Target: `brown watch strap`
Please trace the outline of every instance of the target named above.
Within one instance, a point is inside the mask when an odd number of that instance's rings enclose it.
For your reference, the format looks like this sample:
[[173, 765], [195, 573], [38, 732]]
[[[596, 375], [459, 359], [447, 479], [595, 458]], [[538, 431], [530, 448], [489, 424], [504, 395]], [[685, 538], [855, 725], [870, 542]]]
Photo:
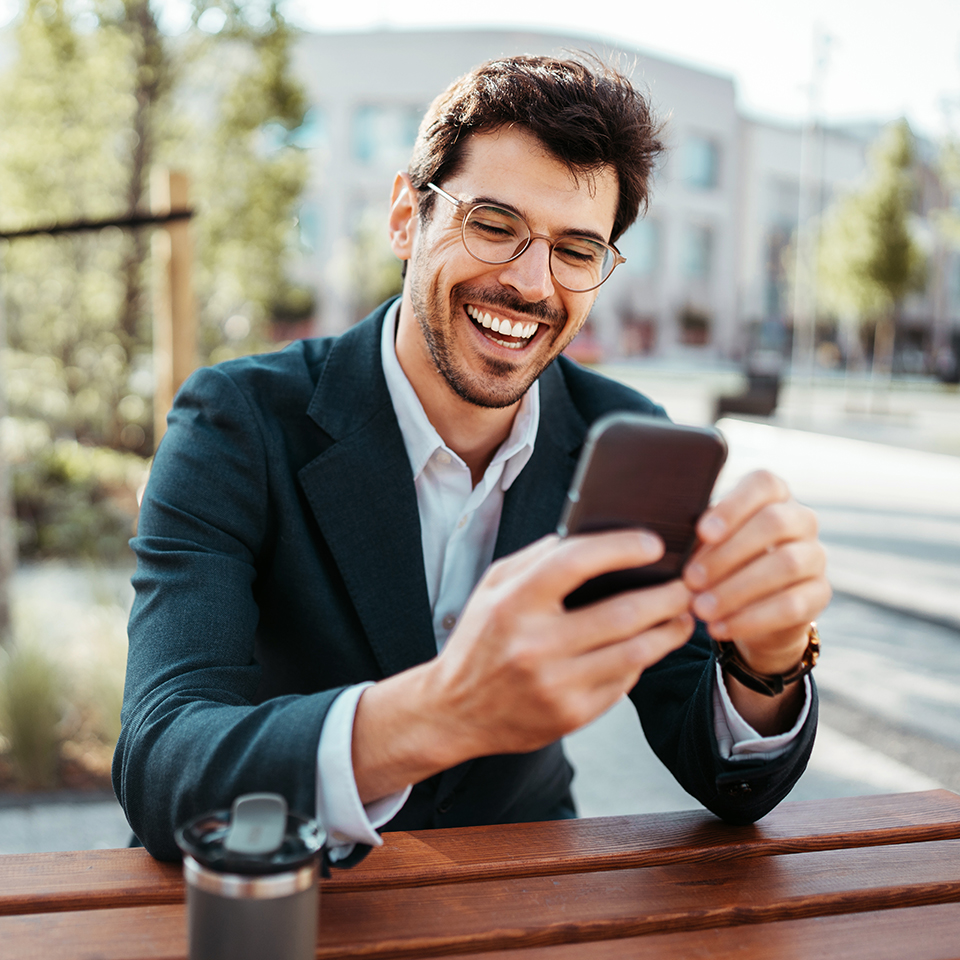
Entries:
[[714, 651], [718, 662], [725, 671], [750, 689], [771, 697], [782, 693], [786, 686], [798, 681], [812, 670], [816, 664], [820, 653], [820, 639], [815, 622], [811, 624], [808, 631], [808, 644], [798, 665], [787, 673], [766, 675], [757, 673], [747, 666], [740, 656], [736, 644], [731, 641], [713, 641]]

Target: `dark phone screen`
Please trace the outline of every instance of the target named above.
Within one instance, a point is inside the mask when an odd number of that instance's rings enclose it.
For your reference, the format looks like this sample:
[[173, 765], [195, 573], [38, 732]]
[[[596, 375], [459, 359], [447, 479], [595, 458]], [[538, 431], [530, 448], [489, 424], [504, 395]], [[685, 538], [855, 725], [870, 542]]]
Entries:
[[616, 414], [597, 421], [588, 436], [559, 527], [561, 535], [596, 532], [627, 528], [644, 528], [656, 532], [665, 543], [665, 555], [653, 565], [608, 573], [587, 582], [564, 600], [568, 608], [582, 606], [620, 591], [664, 582], [678, 577], [696, 542], [695, 526], [708, 503], [716, 478], [726, 458], [726, 445], [721, 435], [712, 428], [680, 426], [661, 419], [632, 414]]

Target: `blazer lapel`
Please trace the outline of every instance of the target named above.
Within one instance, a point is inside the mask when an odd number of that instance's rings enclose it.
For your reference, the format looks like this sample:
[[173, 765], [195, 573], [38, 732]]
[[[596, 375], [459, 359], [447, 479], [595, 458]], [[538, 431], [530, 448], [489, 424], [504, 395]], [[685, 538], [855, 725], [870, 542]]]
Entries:
[[506, 493], [494, 556], [498, 558], [510, 554], [556, 529], [588, 426], [572, 402], [557, 364], [553, 362], [540, 377], [540, 420], [534, 452], [529, 461]]
[[423, 563], [418, 508], [408, 458], [383, 375], [380, 359], [380, 330], [385, 307], [344, 335], [331, 349], [307, 413], [335, 442], [299, 472], [300, 482], [385, 677], [436, 656]]

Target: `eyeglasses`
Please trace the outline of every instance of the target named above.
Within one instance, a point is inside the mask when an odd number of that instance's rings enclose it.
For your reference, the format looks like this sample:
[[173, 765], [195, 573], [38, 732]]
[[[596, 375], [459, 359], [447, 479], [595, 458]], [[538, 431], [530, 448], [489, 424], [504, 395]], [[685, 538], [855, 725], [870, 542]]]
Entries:
[[549, 264], [552, 278], [570, 292], [586, 292], [597, 288], [609, 278], [616, 266], [626, 261], [613, 246], [597, 239], [575, 234], [566, 234], [554, 239], [548, 236], [533, 233], [524, 219], [512, 210], [488, 203], [468, 203], [452, 196], [431, 182], [426, 186], [457, 207], [463, 214], [461, 233], [465, 250], [476, 259], [487, 264], [505, 264], [519, 257], [535, 239], [545, 239], [550, 246]]

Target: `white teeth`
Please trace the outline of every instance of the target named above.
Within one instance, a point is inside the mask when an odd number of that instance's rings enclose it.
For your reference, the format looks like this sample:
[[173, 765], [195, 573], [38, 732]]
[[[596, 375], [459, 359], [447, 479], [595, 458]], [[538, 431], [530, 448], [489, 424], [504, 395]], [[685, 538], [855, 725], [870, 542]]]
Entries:
[[[467, 305], [466, 310], [469, 316], [474, 319], [476, 323], [486, 329], [524, 340], [532, 339], [538, 328], [538, 324], [534, 322], [523, 324], [519, 320], [512, 323], [508, 320], [503, 320], [486, 312], [482, 312], [473, 305]], [[494, 339], [497, 343], [510, 348], [518, 348], [524, 345]]]

